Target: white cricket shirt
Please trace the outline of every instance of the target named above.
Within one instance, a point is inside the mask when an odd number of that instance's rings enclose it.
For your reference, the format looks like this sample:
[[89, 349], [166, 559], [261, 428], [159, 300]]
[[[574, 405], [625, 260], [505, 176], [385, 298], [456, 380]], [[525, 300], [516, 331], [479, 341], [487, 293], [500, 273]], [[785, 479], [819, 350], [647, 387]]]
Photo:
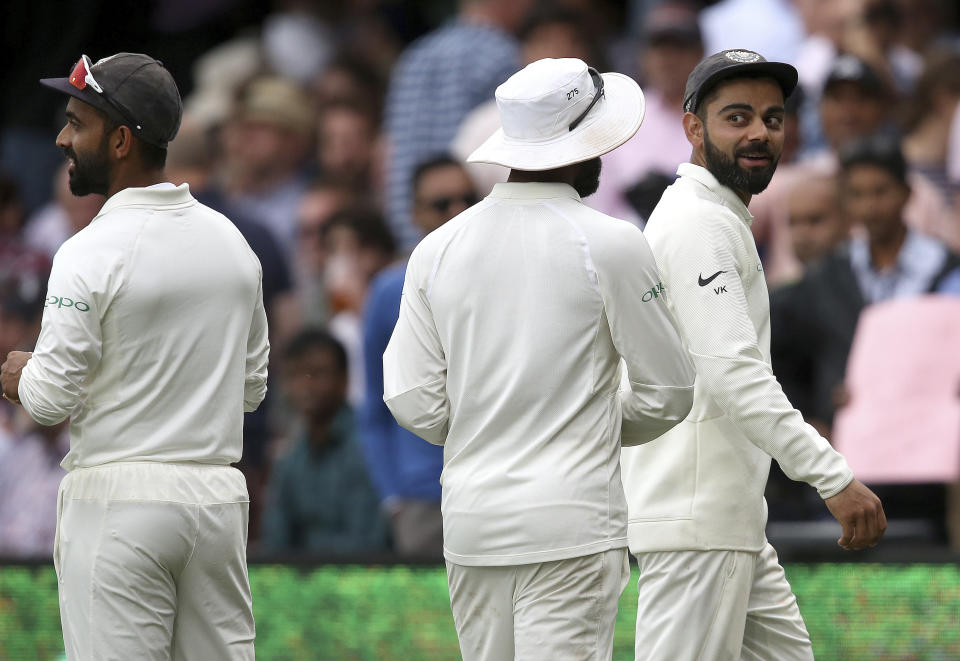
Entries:
[[697, 372], [693, 409], [687, 419], [655, 441], [638, 448], [625, 448], [622, 454], [623, 474], [630, 512], [629, 534], [631, 552], [716, 549], [758, 551], [764, 547], [767, 510], [763, 496], [772, 456], [790, 478], [810, 483], [826, 499], [850, 484], [854, 476], [844, 460], [792, 407], [772, 373], [770, 362], [769, 298], [760, 260], [750, 228], [752, 216], [733, 190], [720, 184], [708, 170], [688, 162], [678, 168], [679, 179], [667, 189], [644, 229], [670, 296], [669, 301]]
[[[639, 229], [586, 207], [570, 185], [551, 183], [500, 183], [487, 198], [427, 236], [414, 251], [407, 268], [399, 321], [384, 355], [385, 401], [400, 424], [431, 442], [444, 445], [444, 466], [441, 479], [445, 558], [461, 565], [518, 565], [580, 556], [626, 546], [626, 508], [619, 468], [621, 433], [624, 444], [648, 442], [683, 419], [691, 406], [693, 373], [666, 305], [656, 265]], [[623, 357], [631, 389], [618, 393]]]
[[68, 470], [118, 461], [149, 461], [230, 464], [241, 457], [243, 412], [254, 410], [265, 396], [268, 352], [267, 325], [262, 302], [260, 263], [240, 233], [227, 218], [195, 201], [186, 186], [160, 185], [147, 188], [128, 188], [111, 196], [89, 226], [66, 241], [54, 257], [40, 335], [34, 354], [22, 372], [18, 395], [31, 418], [48, 426], [69, 417], [71, 448], [61, 464]]

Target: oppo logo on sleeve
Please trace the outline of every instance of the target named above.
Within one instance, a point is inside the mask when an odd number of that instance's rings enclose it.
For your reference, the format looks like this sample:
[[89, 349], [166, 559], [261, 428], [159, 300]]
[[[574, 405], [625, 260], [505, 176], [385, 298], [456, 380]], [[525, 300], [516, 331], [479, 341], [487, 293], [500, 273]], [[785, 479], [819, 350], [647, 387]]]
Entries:
[[648, 302], [655, 299], [659, 298], [664, 292], [664, 287], [660, 281], [653, 287], [644, 293], [642, 297], [642, 302]]
[[45, 307], [68, 308], [73, 308], [81, 312], [86, 312], [90, 310], [90, 306], [86, 303], [82, 301], [76, 301], [67, 297], [61, 297], [53, 295], [48, 295], [45, 300]]

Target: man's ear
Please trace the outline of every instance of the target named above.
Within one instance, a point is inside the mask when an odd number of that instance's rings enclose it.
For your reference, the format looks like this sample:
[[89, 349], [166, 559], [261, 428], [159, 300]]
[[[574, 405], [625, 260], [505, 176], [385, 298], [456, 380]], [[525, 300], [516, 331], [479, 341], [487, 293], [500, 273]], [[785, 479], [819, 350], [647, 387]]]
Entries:
[[704, 125], [699, 116], [691, 112], [686, 112], [682, 118], [682, 125], [687, 139], [693, 147], [695, 151], [702, 149], [704, 142]]
[[120, 160], [125, 158], [129, 155], [133, 148], [133, 138], [131, 130], [126, 125], [120, 125], [114, 131], [110, 139], [110, 146], [116, 159]]

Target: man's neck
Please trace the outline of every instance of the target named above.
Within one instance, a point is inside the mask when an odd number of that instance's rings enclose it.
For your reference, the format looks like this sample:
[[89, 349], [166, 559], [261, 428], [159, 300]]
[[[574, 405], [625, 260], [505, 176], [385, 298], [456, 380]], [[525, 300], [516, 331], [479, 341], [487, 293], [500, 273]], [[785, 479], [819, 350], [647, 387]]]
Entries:
[[551, 170], [539, 171], [528, 171], [512, 169], [508, 177], [507, 181], [511, 183], [562, 183], [573, 185], [576, 178], [576, 165]]
[[110, 186], [106, 194], [107, 199], [111, 197], [119, 191], [129, 188], [141, 188], [168, 181], [167, 180], [164, 169], [158, 170], [148, 170], [125, 173], [116, 177], [111, 181]]
[[871, 239], [869, 244], [871, 263], [875, 271], [880, 271], [888, 269], [896, 264], [907, 235], [907, 229], [905, 225], [901, 225], [897, 232], [893, 233], [888, 237], [878, 240]]

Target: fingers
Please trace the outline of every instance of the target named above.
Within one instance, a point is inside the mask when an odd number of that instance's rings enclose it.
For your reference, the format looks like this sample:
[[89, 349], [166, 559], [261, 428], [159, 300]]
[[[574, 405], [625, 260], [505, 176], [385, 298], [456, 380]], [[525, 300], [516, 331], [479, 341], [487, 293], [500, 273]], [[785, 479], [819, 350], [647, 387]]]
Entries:
[[855, 532], [853, 524], [848, 521], [841, 521], [842, 529], [842, 535], [840, 539], [838, 539], [838, 545], [845, 549], [849, 550], [851, 541], [854, 537]]

